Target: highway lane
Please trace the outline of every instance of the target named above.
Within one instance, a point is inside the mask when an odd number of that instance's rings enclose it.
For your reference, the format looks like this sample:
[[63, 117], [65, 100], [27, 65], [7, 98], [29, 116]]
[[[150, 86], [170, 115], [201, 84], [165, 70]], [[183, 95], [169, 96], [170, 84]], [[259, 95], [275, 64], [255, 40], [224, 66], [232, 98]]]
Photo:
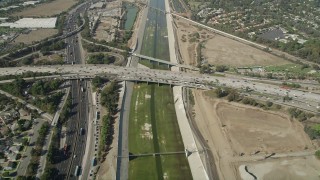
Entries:
[[[79, 75], [90, 77], [97, 75], [108, 75], [112, 74], [121, 80], [142, 81], [152, 81], [156, 82], [159, 81], [171, 83], [179, 81], [182, 85], [187, 86], [190, 84], [195, 84], [198, 88], [208, 89], [215, 86], [230, 87], [238, 89], [246, 89], [247, 87], [252, 90], [262, 93], [283, 97], [287, 95], [295, 98], [293, 99], [310, 104], [309, 109], [313, 109], [313, 111], [317, 111], [319, 109], [320, 95], [315, 93], [307, 92], [301, 90], [289, 89], [282, 89], [279, 85], [267, 84], [260, 82], [255, 82], [252, 80], [243, 79], [242, 77], [229, 77], [213, 76], [189, 72], [177, 72], [161, 70], [126, 67], [107, 65], [101, 65], [97, 66], [93, 65], [80, 65], [68, 66], [64, 66], [52, 66], [30, 67], [24, 67], [2, 68], [0, 72], [0, 75], [19, 74], [27, 71], [40, 72], [52, 72], [68, 74], [72, 73], [75, 78]], [[293, 105], [298, 107], [300, 105]]]
[[[82, 157], [84, 153], [85, 145], [86, 135], [79, 135], [79, 131], [82, 126], [85, 130], [87, 117], [86, 95], [81, 90], [81, 86], [85, 88], [85, 82], [77, 80], [71, 80], [71, 88], [72, 106], [73, 104], [72, 112], [73, 116], [68, 120], [66, 127], [67, 128], [66, 143], [69, 151], [67, 156], [62, 155], [60, 162], [56, 164], [56, 168], [60, 171], [56, 179], [78, 179], [78, 177], [74, 176], [74, 173], [76, 166], [81, 166], [82, 161]], [[66, 63], [71, 64], [78, 64], [82, 63], [81, 61], [80, 48], [77, 37], [79, 35], [75, 34], [65, 39], [67, 45], [66, 50]], [[66, 20], [65, 29], [65, 33], [71, 32], [77, 28], [77, 20], [79, 13], [83, 13], [88, 6], [86, 2], [86, 4], [78, 6], [76, 10], [71, 11], [71, 13], [67, 16]]]

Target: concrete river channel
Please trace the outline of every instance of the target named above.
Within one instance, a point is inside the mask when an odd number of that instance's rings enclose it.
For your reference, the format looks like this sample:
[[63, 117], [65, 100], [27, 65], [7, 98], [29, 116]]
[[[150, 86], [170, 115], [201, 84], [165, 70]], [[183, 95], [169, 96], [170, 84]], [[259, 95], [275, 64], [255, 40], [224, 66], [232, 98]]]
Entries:
[[[141, 154], [175, 152], [180, 152], [184, 151], [184, 147], [175, 111], [173, 93], [171, 86], [152, 84], [139, 83], [134, 85], [132, 93], [129, 120], [129, 130], [128, 134], [129, 144], [129, 153], [132, 155]], [[130, 179], [192, 179], [191, 173], [187, 159], [184, 153], [165, 155], [143, 156], [131, 157], [129, 160], [129, 169], [128, 174]], [[141, 54], [161, 59], [169, 60], [169, 55], [166, 18], [164, 13], [155, 9], [149, 8], [142, 44]], [[165, 5], [164, 0], [150, 0], [150, 6], [165, 10]], [[142, 64], [150, 68], [164, 69], [168, 67], [155, 64], [149, 63], [148, 61], [142, 61]]]

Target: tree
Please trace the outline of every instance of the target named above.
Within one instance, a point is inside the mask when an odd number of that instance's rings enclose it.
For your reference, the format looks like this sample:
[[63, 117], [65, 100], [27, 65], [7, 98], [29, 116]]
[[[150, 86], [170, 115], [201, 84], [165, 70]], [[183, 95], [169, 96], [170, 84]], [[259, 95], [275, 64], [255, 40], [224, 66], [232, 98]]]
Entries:
[[46, 167], [42, 176], [41, 175], [41, 180], [46, 180], [55, 179], [54, 176], [56, 172], [56, 169], [54, 168], [48, 168]]
[[229, 68], [227, 66], [223, 65], [217, 65], [216, 67], [216, 71], [219, 72], [223, 72], [228, 70]]
[[99, 76], [95, 76], [92, 80], [92, 83], [95, 88], [98, 87], [105, 82], [107, 81]]
[[213, 73], [213, 71], [208, 65], [204, 65], [200, 67], [200, 72], [201, 74], [205, 74], [205, 73], [209, 74]]
[[269, 108], [270, 107], [274, 104], [272, 102], [268, 101], [267, 100], [266, 104]]
[[237, 101], [239, 98], [239, 92], [238, 94], [237, 90], [233, 89], [231, 89], [228, 96], [227, 97], [228, 101]]
[[219, 87], [215, 89], [215, 94], [216, 92], [217, 97], [222, 98], [220, 97], [224, 97], [228, 95], [228, 91]]
[[315, 152], [315, 156], [319, 159], [320, 159], [320, 150], [318, 150]]

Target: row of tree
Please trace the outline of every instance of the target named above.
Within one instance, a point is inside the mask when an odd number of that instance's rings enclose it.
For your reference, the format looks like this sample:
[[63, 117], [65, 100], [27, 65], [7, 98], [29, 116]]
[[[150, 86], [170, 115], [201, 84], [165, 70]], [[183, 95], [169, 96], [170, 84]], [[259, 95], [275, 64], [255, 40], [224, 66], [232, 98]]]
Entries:
[[107, 54], [101, 53], [97, 53], [99, 54], [94, 54], [90, 55], [88, 61], [87, 60], [88, 64], [109, 64], [114, 63], [115, 59], [115, 57], [113, 56], [108, 56]]
[[100, 141], [99, 154], [99, 158], [103, 158], [101, 156], [104, 152], [108, 151], [109, 145], [111, 144], [112, 140], [114, 117], [113, 117], [117, 112], [118, 108], [117, 110], [119, 96], [118, 92], [119, 86], [116, 81], [112, 81], [102, 90], [101, 95], [101, 104], [105, 107], [106, 107], [108, 111], [107, 115], [103, 116], [102, 122], [101, 133]]
[[55, 79], [51, 81], [46, 81], [40, 80], [35, 82], [32, 86], [29, 91], [33, 96], [43, 95], [47, 95], [51, 92], [55, 90], [59, 89], [60, 85], [64, 82], [63, 81], [58, 79]]
[[58, 92], [52, 95], [47, 96], [43, 98], [35, 98], [35, 100], [33, 100], [33, 104], [40, 108], [44, 111], [48, 112], [52, 114], [57, 111], [58, 106], [61, 101], [61, 100], [64, 95], [64, 93], [62, 92]]

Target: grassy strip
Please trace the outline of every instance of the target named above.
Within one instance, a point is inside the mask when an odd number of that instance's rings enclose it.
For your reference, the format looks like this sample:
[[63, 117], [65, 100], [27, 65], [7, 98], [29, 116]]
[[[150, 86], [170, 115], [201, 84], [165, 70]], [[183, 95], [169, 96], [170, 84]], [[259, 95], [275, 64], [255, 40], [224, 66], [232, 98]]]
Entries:
[[[132, 97], [131, 104], [129, 124], [129, 147], [130, 153], [134, 154], [160, 152], [170, 152], [183, 151], [184, 148], [179, 128], [176, 118], [173, 99], [173, 92], [169, 86], [148, 85], [143, 83], [135, 85]], [[189, 179], [192, 177], [189, 168], [187, 160], [184, 154], [181, 155], [141, 157], [130, 161], [129, 174], [129, 179], [136, 179], [143, 176], [146, 179], [153, 179], [157, 176], [160, 180], [163, 176], [167, 176], [170, 179]]]

